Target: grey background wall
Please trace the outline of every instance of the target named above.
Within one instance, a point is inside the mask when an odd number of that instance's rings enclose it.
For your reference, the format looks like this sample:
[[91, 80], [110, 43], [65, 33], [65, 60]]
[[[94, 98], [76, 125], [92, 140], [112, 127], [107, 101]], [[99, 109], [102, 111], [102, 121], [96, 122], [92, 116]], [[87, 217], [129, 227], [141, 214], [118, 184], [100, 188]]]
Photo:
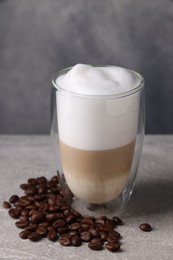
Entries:
[[102, 64], [114, 64], [129, 67], [139, 72], [146, 78], [146, 133], [173, 133], [173, 13], [173, 0], [155, 0], [151, 1], [135, 0], [39, 0], [0, 0], [0, 133], [19, 134], [49, 133], [49, 120], [50, 116], [49, 109], [51, 81], [51, 75], [63, 68], [77, 63]]

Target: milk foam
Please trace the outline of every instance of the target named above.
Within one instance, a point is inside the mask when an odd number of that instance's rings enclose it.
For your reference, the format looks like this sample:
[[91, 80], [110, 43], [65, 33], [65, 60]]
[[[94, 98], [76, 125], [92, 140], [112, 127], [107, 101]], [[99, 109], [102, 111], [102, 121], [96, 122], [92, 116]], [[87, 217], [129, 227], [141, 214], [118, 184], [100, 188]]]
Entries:
[[[65, 144], [79, 149], [90, 150], [102, 150], [113, 149], [127, 144], [134, 140], [136, 136], [139, 110], [139, 101], [140, 97], [139, 92], [133, 93], [133, 95], [128, 95], [124, 97], [115, 97], [111, 99], [109, 95], [119, 94], [133, 89], [140, 84], [140, 79], [132, 72], [130, 70], [114, 66], [106, 67], [93, 67], [89, 65], [77, 64], [67, 73], [58, 77], [56, 83], [60, 88], [66, 91], [57, 91], [57, 108], [59, 137]], [[80, 95], [72, 95], [68, 92], [72, 92]], [[97, 98], [96, 95], [102, 95], [102, 98]], [[90, 97], [85, 98], [85, 95], [90, 95]]]

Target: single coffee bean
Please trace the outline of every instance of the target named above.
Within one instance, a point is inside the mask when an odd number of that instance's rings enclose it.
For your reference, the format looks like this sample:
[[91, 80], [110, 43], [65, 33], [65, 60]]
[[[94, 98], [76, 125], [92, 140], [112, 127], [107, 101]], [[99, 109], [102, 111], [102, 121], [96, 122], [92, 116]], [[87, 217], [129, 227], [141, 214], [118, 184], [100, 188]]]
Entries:
[[80, 237], [77, 235], [76, 235], [72, 237], [71, 240], [71, 244], [76, 247], [79, 246], [81, 246], [82, 242]]
[[29, 216], [29, 210], [25, 209], [21, 211], [21, 216]]
[[61, 237], [58, 241], [61, 245], [66, 246], [70, 246], [71, 244], [71, 242], [69, 238], [65, 238]]
[[29, 184], [25, 183], [23, 184], [21, 184], [20, 187], [21, 189], [26, 190], [29, 186]]
[[31, 203], [27, 200], [25, 199], [19, 199], [19, 205], [23, 207], [25, 207]]
[[64, 215], [63, 214], [58, 212], [59, 213], [55, 213], [57, 217], [57, 219], [64, 219]]
[[92, 236], [90, 232], [86, 231], [85, 231], [81, 233], [80, 236], [82, 240], [82, 241], [86, 242], [90, 242], [92, 238]]
[[71, 213], [77, 218], [82, 218], [81, 214], [80, 213], [76, 211], [71, 209]]
[[17, 208], [16, 209], [20, 210], [19, 211], [23, 210], [23, 207], [19, 205], [15, 207]]
[[37, 226], [37, 224], [31, 224], [27, 226], [26, 225], [25, 230], [34, 231], [36, 230]]
[[143, 223], [139, 225], [139, 227], [142, 231], [146, 232], [150, 232], [152, 229], [151, 225], [147, 223]]
[[102, 241], [106, 241], [108, 234], [106, 232], [102, 231], [100, 231], [99, 234]]
[[22, 215], [18, 218], [22, 221], [29, 221], [29, 218], [26, 216], [22, 216]]
[[91, 234], [93, 237], [100, 237], [100, 236], [99, 232], [95, 229], [92, 228], [88, 230]]
[[49, 206], [54, 205], [56, 205], [56, 200], [53, 198], [49, 198], [47, 202]]
[[66, 226], [66, 224], [65, 220], [61, 219], [56, 220], [53, 224], [53, 225], [56, 229], [61, 228]]
[[72, 236], [77, 235], [79, 235], [79, 230], [70, 230], [68, 234]]
[[103, 242], [101, 238], [97, 237], [91, 239], [91, 243], [97, 243], [98, 242], [103, 244]]
[[[48, 207], [48, 211], [52, 213], [58, 212], [59, 211], [59, 207], [56, 205], [51, 205]], [[64, 215], [61, 213], [60, 213], [60, 214]]]
[[13, 195], [9, 198], [9, 202], [14, 204], [18, 199], [19, 201], [19, 199], [18, 195]]
[[[27, 198], [28, 201], [33, 202], [35, 201], [35, 197], [30, 195], [28, 195]], [[30, 204], [29, 206], [31, 206]], [[27, 205], [27, 207], [28, 207], [28, 206]]]
[[108, 232], [108, 236], [109, 236], [117, 240], [119, 240], [121, 236], [120, 233], [119, 233], [116, 231], [112, 230]]
[[88, 247], [92, 250], [102, 250], [103, 248], [103, 243], [101, 242], [93, 242], [95, 243], [91, 242], [88, 244]]
[[88, 231], [91, 227], [92, 226], [88, 223], [81, 223], [81, 227], [82, 231]]
[[107, 219], [106, 222], [106, 224], [110, 226], [111, 228], [112, 226], [112, 229], [116, 226], [113, 220], [111, 219]]
[[38, 194], [42, 194], [46, 192], [47, 192], [47, 185], [45, 184], [42, 184], [38, 185], [37, 189], [38, 187]]
[[46, 214], [45, 218], [46, 218], [47, 221], [51, 223], [52, 222], [53, 222], [57, 219], [57, 215], [54, 213], [50, 213], [52, 214]]
[[25, 239], [27, 239], [29, 234], [32, 232], [28, 230], [24, 230], [19, 233], [20, 238]]
[[8, 211], [8, 212], [11, 217], [16, 219], [19, 218], [21, 211], [17, 209], [13, 208]]
[[61, 227], [63, 228], [58, 228], [58, 233], [61, 235], [69, 232], [69, 229], [66, 227]]
[[47, 183], [47, 179], [43, 176], [37, 178], [37, 183], [42, 184], [40, 183], [44, 184], [42, 183]]
[[115, 225], [122, 225], [123, 224], [121, 219], [118, 217], [114, 216], [112, 219]]
[[98, 220], [96, 219], [101, 219], [105, 221], [106, 223], [107, 217], [105, 216], [99, 216], [95, 219]]
[[27, 180], [28, 184], [32, 185], [36, 185], [38, 183], [36, 179], [34, 178], [30, 178]]
[[[62, 233], [61, 238], [66, 238], [70, 239], [73, 235], [69, 234], [70, 233], [66, 233], [64, 234], [63, 235]], [[76, 234], [75, 233], [75, 235], [76, 235]]]
[[43, 212], [47, 212], [48, 211], [48, 207], [49, 207], [47, 203], [43, 202], [39, 202], [40, 206], [39, 204], [39, 211]]
[[84, 218], [81, 220], [81, 224], [85, 223], [91, 225], [92, 226], [94, 222], [93, 221], [91, 218]]
[[63, 215], [66, 217], [72, 214], [71, 211], [72, 210], [67, 209], [63, 211]]
[[69, 229], [72, 230], [79, 230], [81, 226], [80, 223], [75, 222], [76, 223], [72, 223], [70, 226], [69, 224]]
[[3, 203], [3, 207], [7, 209], [11, 208], [11, 206], [9, 202], [5, 201]]
[[47, 235], [47, 238], [52, 241], [58, 240], [57, 239], [57, 232], [54, 230], [50, 230]]
[[108, 250], [112, 252], [118, 251], [120, 248], [120, 244], [115, 242], [108, 242], [107, 244], [106, 242], [105, 248]]
[[112, 226], [111, 226], [107, 224], [104, 224], [100, 225], [99, 229], [100, 227], [100, 231], [104, 231], [107, 232], [112, 230]]
[[42, 222], [38, 225], [39, 229], [41, 227], [46, 227], [46, 228], [51, 224], [47, 222]]
[[69, 214], [66, 218], [66, 222], [69, 224], [73, 222], [74, 222], [74, 221], [76, 218], [76, 216], [72, 214], [70, 216]]
[[51, 225], [50, 225], [48, 226], [47, 227], [47, 231], [54, 230], [55, 232], [55, 228]]
[[45, 215], [41, 212], [34, 212], [32, 216], [31, 217], [31, 221], [33, 224], [37, 224], [41, 222], [43, 220], [44, 216]]
[[29, 239], [34, 242], [35, 242], [41, 239], [41, 236], [35, 232], [33, 232], [28, 235], [28, 239]]
[[119, 241], [119, 240], [110, 236], [107, 236], [107, 242], [112, 242], [110, 243], [114, 242], [113, 243], [115, 242], [118, 243]]
[[34, 187], [28, 187], [25, 191], [26, 194], [29, 195], [34, 195], [38, 192], [37, 188], [33, 186]]
[[45, 237], [47, 233], [47, 228], [42, 226], [40, 228], [39, 226], [36, 230], [36, 233], [43, 237]]
[[105, 220], [101, 219], [96, 219], [95, 222], [97, 224], [105, 224]]
[[25, 220], [21, 220], [19, 221], [18, 221], [14, 224], [19, 228], [25, 228], [29, 223], [29, 221]]
[[59, 183], [59, 179], [58, 176], [53, 176], [51, 179], [51, 181], [57, 183], [58, 184]]

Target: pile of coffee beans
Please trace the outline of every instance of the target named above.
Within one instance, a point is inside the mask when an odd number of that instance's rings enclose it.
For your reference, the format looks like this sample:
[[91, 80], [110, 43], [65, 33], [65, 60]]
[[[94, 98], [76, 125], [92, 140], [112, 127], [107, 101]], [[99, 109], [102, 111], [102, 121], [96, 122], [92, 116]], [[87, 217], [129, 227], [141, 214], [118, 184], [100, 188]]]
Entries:
[[[40, 240], [46, 238], [52, 241], [57, 241], [64, 246], [73, 246], [77, 247], [82, 245], [84, 243], [88, 243], [88, 247], [92, 250], [101, 250], [105, 248], [111, 252], [115, 252], [120, 250], [121, 245], [120, 241], [121, 235], [115, 230], [117, 226], [122, 225], [121, 219], [117, 217], [109, 218], [105, 216], [100, 216], [96, 217], [90, 216], [83, 216], [66, 203], [61, 188], [60, 188], [58, 176], [54, 176], [49, 180], [42, 176], [42, 177], [28, 179], [27, 183], [21, 184], [20, 187], [24, 191], [25, 195], [20, 197], [17, 195], [12, 195], [8, 201], [3, 201], [3, 207], [9, 210], [9, 214], [13, 219], [18, 219], [15, 225], [22, 230], [19, 235], [21, 239], [28, 239], [35, 242]], [[151, 225], [144, 223], [140, 225], [140, 229], [144, 231], [151, 231]]]

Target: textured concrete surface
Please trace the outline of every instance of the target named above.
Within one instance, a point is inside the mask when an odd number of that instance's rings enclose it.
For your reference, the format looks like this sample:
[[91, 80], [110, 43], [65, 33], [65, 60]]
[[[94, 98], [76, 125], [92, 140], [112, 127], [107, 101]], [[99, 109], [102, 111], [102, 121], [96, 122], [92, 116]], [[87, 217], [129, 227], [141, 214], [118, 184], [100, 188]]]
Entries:
[[49, 99], [52, 74], [63, 68], [80, 62], [92, 64], [112, 64], [124, 66], [136, 70], [142, 74], [146, 80], [147, 124], [146, 128], [148, 133], [173, 133], [173, 124], [172, 115], [173, 105], [172, 98], [173, 94], [172, 81], [173, 55], [173, 0], [155, 0], [151, 1], [133, 0], [44, 0], [0, 0], [0, 123], [0, 134], [49, 134]]
[[[120, 260], [171, 260], [173, 253], [173, 162], [172, 158], [173, 152], [173, 136], [145, 136], [144, 147], [135, 189], [130, 202], [126, 211], [122, 216], [122, 218], [126, 224], [118, 229], [123, 236], [122, 243], [122, 252], [116, 253], [110, 253], [105, 250], [98, 252], [94, 252], [88, 249], [86, 244], [79, 248], [68, 248], [60, 246], [57, 242], [53, 243], [45, 239], [37, 243], [21, 240], [18, 236], [20, 231], [14, 226], [15, 221], [9, 217], [7, 211], [0, 206], [0, 260], [30, 260], [79, 259]], [[19, 193], [19, 184], [26, 181], [30, 177], [46, 175], [48, 178], [55, 174], [54, 169], [49, 136], [0, 136], [0, 205], [12, 194]], [[150, 233], [146, 233], [139, 230], [138, 225], [142, 222], [148, 222], [152, 225], [154, 230]]]

